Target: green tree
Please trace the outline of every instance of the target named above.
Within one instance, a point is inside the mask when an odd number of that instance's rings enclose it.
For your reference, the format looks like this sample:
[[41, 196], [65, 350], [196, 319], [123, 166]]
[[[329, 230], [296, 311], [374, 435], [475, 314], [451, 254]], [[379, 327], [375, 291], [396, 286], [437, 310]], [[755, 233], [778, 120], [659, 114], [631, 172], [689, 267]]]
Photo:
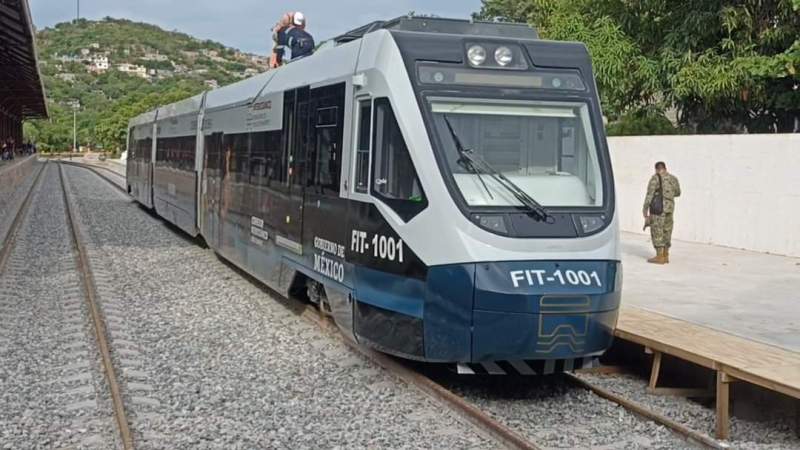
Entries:
[[482, 10], [474, 15], [481, 19], [529, 22], [538, 28], [545, 39], [584, 41], [592, 54], [605, 111], [611, 120], [618, 120], [626, 114], [640, 118], [675, 107], [681, 125], [697, 132], [775, 131], [788, 132], [795, 130], [800, 119], [800, 0], [558, 0], [483, 0]]

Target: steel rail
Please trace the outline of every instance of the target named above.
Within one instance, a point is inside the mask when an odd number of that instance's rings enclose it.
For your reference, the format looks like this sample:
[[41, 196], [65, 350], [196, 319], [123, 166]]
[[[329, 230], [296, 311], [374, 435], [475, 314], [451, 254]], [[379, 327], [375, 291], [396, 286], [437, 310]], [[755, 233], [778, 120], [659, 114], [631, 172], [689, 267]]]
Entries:
[[92, 172], [99, 177], [110, 183], [114, 187], [118, 190], [126, 194], [128, 194], [125, 187], [121, 186], [96, 169], [102, 169], [115, 175], [125, 180], [126, 178], [125, 176], [116, 172], [111, 169], [86, 163], [83, 163], [71, 161], [58, 161], [62, 164], [66, 164], [71, 166], [83, 168]]
[[361, 346], [342, 336], [328, 318], [324, 317], [317, 308], [307, 305], [303, 310], [301, 316], [315, 323], [329, 334], [340, 339], [352, 349], [389, 372], [407, 384], [413, 386], [447, 406], [463, 418], [490, 435], [508, 448], [518, 450], [540, 450], [540, 447], [493, 418], [461, 397], [429, 378], [404, 366], [386, 355]]
[[11, 224], [4, 240], [2, 248], [0, 250], [0, 274], [4, 273], [7, 262], [16, 241], [17, 234], [26, 215], [32, 200], [33, 194], [39, 186], [42, 174], [47, 166], [47, 161], [41, 165], [34, 181], [26, 195]]
[[63, 166], [59, 163], [59, 173], [65, 205], [67, 212], [67, 221], [77, 253], [76, 257], [89, 309], [106, 379], [108, 383], [112, 399], [114, 413], [124, 450], [133, 450], [133, 439], [128, 420], [124, 407], [121, 391], [113, 364], [109, 344], [107, 338], [107, 333], [97, 301], [96, 287], [85, 247], [78, 229], [77, 217], [69, 198]]
[[729, 446], [714, 439], [704, 434], [694, 430], [646, 407], [634, 401], [627, 399], [620, 395], [582, 379], [576, 375], [567, 373], [565, 374], [570, 381], [579, 386], [589, 390], [600, 397], [606, 399], [619, 405], [634, 414], [663, 426], [682, 436], [689, 441], [710, 449], [728, 449]]

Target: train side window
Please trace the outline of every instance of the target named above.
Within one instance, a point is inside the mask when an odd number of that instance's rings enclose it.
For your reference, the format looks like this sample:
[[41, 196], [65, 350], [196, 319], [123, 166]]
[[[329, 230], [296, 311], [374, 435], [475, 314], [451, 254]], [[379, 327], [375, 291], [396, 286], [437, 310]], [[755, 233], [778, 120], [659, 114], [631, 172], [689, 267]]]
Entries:
[[372, 171], [373, 175], [372, 186], [372, 193], [393, 209], [406, 221], [410, 219], [427, 207], [427, 200], [410, 156], [408, 149], [388, 98], [377, 98], [374, 103], [373, 120], [374, 124], [372, 145], [373, 151]]
[[207, 135], [205, 137], [205, 167], [210, 177], [211, 176], [218, 177], [220, 152], [221, 136], [220, 132], [215, 134]]
[[355, 192], [367, 194], [369, 182], [369, 157], [370, 157], [372, 106], [371, 100], [359, 101], [359, 107], [358, 130], [357, 134], [358, 138], [356, 150], [355, 181], [354, 186]]
[[339, 182], [339, 161], [341, 158], [341, 153], [338, 142], [338, 107], [326, 107], [317, 110], [316, 140], [315, 153], [316, 158], [315, 165], [315, 184], [324, 192], [329, 191], [328, 193], [334, 194], [338, 192]]

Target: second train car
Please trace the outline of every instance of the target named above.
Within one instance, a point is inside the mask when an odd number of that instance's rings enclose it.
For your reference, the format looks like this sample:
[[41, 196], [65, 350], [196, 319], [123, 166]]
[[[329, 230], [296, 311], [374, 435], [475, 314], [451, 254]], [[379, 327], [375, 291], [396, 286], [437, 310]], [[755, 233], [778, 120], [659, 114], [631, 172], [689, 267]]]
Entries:
[[339, 37], [312, 56], [240, 82], [149, 112], [132, 120], [129, 128], [128, 191], [136, 200], [193, 236], [201, 235], [216, 252], [282, 294], [307, 296], [332, 316], [345, 335], [359, 343], [400, 357], [455, 365], [461, 373], [502, 373], [543, 374], [579, 368], [593, 363], [611, 344], [619, 308], [622, 275], [613, 177], [596, 86], [587, 49], [583, 44], [540, 40], [534, 29], [520, 25], [405, 17], [360, 28]]

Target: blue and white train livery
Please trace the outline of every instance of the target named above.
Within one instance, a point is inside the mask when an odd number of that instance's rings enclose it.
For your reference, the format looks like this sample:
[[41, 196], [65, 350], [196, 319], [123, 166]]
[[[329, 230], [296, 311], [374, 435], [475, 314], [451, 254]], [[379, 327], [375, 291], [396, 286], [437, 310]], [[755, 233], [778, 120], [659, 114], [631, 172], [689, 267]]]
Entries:
[[455, 364], [462, 373], [552, 373], [590, 365], [611, 343], [620, 301], [621, 273], [613, 177], [589, 55], [583, 44], [539, 40], [534, 29], [520, 25], [406, 17], [373, 23], [336, 38], [311, 56], [246, 80], [149, 112], [130, 121], [129, 137], [128, 190], [134, 198], [193, 236], [201, 235], [216, 252], [282, 294], [306, 297], [332, 316], [345, 335], [359, 343], [403, 358]]

